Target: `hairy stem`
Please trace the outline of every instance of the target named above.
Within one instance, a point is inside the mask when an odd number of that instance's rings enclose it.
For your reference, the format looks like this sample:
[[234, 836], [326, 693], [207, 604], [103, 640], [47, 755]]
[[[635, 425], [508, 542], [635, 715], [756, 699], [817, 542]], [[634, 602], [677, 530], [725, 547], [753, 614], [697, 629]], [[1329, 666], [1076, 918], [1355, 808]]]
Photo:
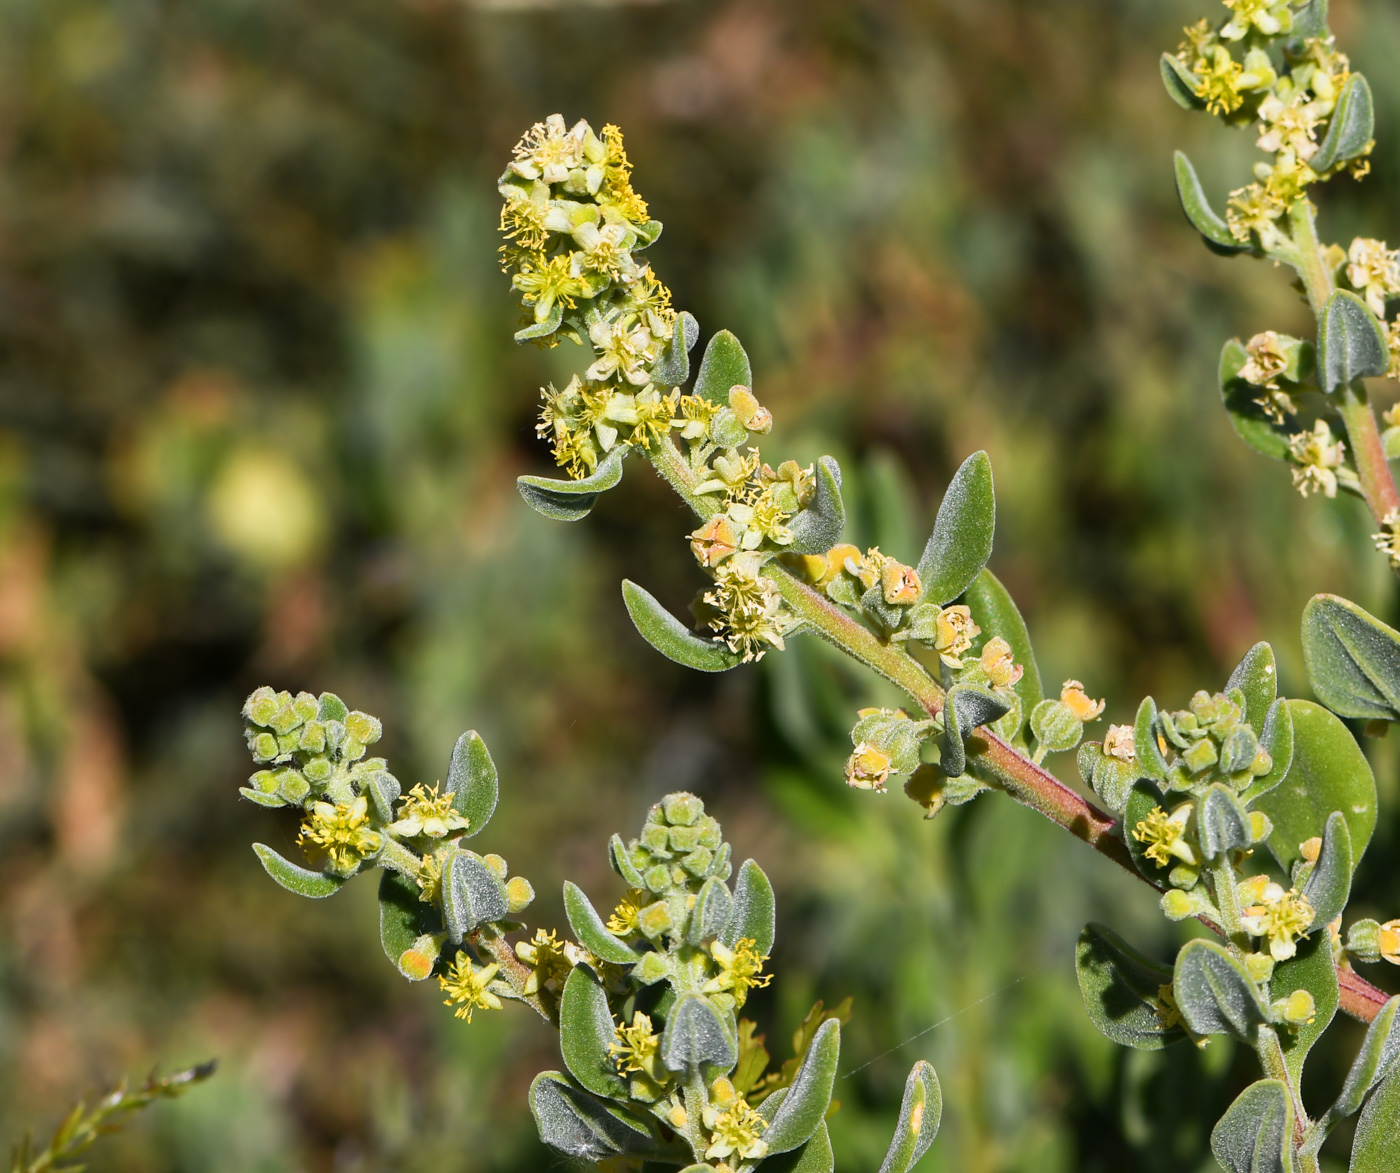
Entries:
[[487, 954], [500, 968], [500, 976], [512, 989], [519, 1000], [532, 1007], [545, 1021], [558, 1028], [559, 1024], [557, 1008], [550, 1000], [548, 1004], [540, 994], [525, 994], [524, 987], [533, 972], [517, 958], [511, 945], [505, 938], [496, 934], [478, 930], [468, 934], [468, 941]]
[[[968, 769], [976, 777], [1056, 823], [1143, 882], [1148, 882], [1136, 868], [1115, 819], [984, 727], [967, 741]], [[775, 561], [766, 566], [764, 572], [774, 582], [788, 608], [813, 632], [901, 689], [929, 716], [941, 714], [947, 693], [901, 645], [885, 641], [825, 596], [798, 579], [788, 568]], [[663, 441], [646, 452], [652, 463], [700, 517], [710, 517], [718, 505], [693, 493], [694, 478], [676, 446]], [[1366, 1023], [1373, 1020], [1387, 1000], [1386, 995], [1350, 970], [1338, 969], [1342, 1010]]]
[[[1384, 451], [1375, 415], [1359, 382], [1342, 389], [1339, 406], [1361, 485], [1363, 496], [1377, 523], [1393, 510], [1400, 509], [1400, 497]], [[1288, 258], [1297, 270], [1313, 314], [1320, 318], [1324, 306], [1335, 289], [1335, 282], [1316, 231], [1315, 210], [1307, 199], [1299, 199], [1290, 213], [1296, 253]]]

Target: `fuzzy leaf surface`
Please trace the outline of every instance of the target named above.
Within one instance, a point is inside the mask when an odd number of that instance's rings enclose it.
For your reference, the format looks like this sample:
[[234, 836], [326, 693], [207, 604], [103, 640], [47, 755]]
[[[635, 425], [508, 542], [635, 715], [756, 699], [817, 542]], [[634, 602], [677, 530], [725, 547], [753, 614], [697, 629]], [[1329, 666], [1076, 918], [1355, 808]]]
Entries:
[[1325, 928], [1299, 943], [1296, 956], [1276, 966], [1269, 990], [1274, 998], [1286, 997], [1297, 989], [1305, 989], [1313, 996], [1316, 1008], [1313, 1022], [1301, 1024], [1296, 1030], [1279, 1028], [1278, 1033], [1286, 1064], [1295, 1080], [1301, 1075], [1306, 1059], [1315, 1044], [1333, 1020], [1339, 1005], [1339, 986], [1331, 948], [1330, 935]]
[[449, 762], [445, 792], [453, 797], [453, 809], [466, 818], [469, 825], [462, 837], [470, 838], [476, 835], [489, 823], [497, 804], [499, 793], [498, 772], [483, 739], [474, 731], [468, 731], [460, 736], [455, 745]]
[[753, 377], [750, 361], [738, 338], [729, 330], [721, 330], [712, 337], [705, 350], [693, 389], [694, 394], [720, 406], [728, 406], [730, 387], [737, 385], [752, 389]]
[[1212, 941], [1197, 938], [1184, 945], [1177, 956], [1173, 981], [1173, 992], [1183, 1019], [1192, 1032], [1198, 1035], [1229, 1033], [1247, 1045], [1254, 1046], [1256, 1029], [1269, 1020], [1269, 1013], [1254, 983], [1226, 949]]
[[647, 591], [629, 580], [623, 580], [622, 591], [628, 613], [638, 631], [649, 644], [667, 658], [686, 667], [705, 672], [721, 672], [737, 666], [743, 659], [720, 641], [697, 636], [668, 611]]
[[835, 459], [829, 456], [821, 456], [815, 470], [815, 489], [812, 499], [807, 506], [792, 517], [787, 525], [794, 538], [787, 548], [794, 554], [822, 554], [840, 541], [846, 522], [846, 512], [841, 490], [842, 480], [840, 468]]
[[1159, 1013], [1158, 991], [1172, 982], [1172, 970], [1155, 963], [1134, 949], [1112, 930], [1102, 925], [1090, 923], [1081, 931], [1076, 951], [1076, 972], [1088, 1017], [1099, 1030], [1114, 1042], [1141, 1050], [1157, 1050], [1186, 1037], [1180, 1026], [1165, 1028]]
[[727, 1072], [737, 1063], [737, 1043], [730, 1035], [714, 1006], [701, 995], [688, 992], [680, 998], [671, 1009], [661, 1042], [660, 1053], [663, 1064], [671, 1071], [681, 1073], [700, 1064], [709, 1064]]
[[1337, 290], [1330, 295], [1319, 317], [1317, 352], [1318, 380], [1323, 392], [1333, 393], [1358, 379], [1385, 375], [1389, 371], [1390, 359], [1386, 332], [1364, 301], [1351, 291]]
[[1303, 611], [1302, 634], [1305, 663], [1310, 684], [1321, 702], [1340, 716], [1368, 720], [1400, 721], [1400, 632], [1378, 620], [1353, 602], [1334, 595], [1320, 594], [1309, 600]]
[[635, 965], [641, 956], [620, 939], [607, 930], [604, 922], [581, 888], [569, 881], [564, 882], [563, 895], [567, 919], [577, 940], [603, 961], [621, 965]]
[[985, 450], [968, 456], [952, 478], [936, 516], [934, 526], [917, 566], [925, 600], [941, 605], [949, 603], [970, 588], [991, 555], [995, 526], [995, 497], [991, 464]]
[[345, 883], [345, 879], [304, 868], [291, 862], [269, 847], [260, 843], [254, 843], [253, 848], [267, 874], [284, 889], [307, 898], [319, 899], [334, 895]]
[[1362, 1044], [1345, 1080], [1343, 1088], [1329, 1115], [1338, 1119], [1354, 1114], [1361, 1106], [1367, 1094], [1395, 1068], [1400, 1054], [1400, 995], [1389, 999], [1378, 1015], [1369, 1026]]
[[1393, 1173], [1400, 1168], [1400, 1068], [1393, 1068], [1371, 1095], [1359, 1117], [1351, 1154], [1349, 1173]]
[[763, 1137], [772, 1153], [783, 1153], [808, 1142], [824, 1119], [829, 1107], [839, 1059], [840, 1039], [840, 1022], [829, 1018], [819, 1028], [794, 1080], [777, 1106]]
[[1282, 783], [1252, 804], [1267, 815], [1275, 827], [1267, 842], [1270, 850], [1287, 875], [1300, 857], [1300, 845], [1308, 839], [1323, 836], [1332, 811], [1340, 811], [1348, 824], [1354, 865], [1359, 862], [1375, 828], [1377, 800], [1374, 778], [1366, 758], [1345, 725], [1327, 709], [1308, 701], [1290, 699], [1287, 703], [1293, 726], [1293, 758], [1287, 775]]
[[1184, 213], [1212, 251], [1225, 255], [1231, 255], [1250, 250], [1250, 246], [1236, 239], [1223, 219], [1215, 213], [1209, 202], [1194, 167], [1183, 152], [1177, 151], [1174, 156], [1175, 175], [1178, 195]]
[[740, 867], [734, 890], [731, 918], [718, 938], [732, 950], [741, 938], [753, 939], [759, 955], [766, 956], [771, 952], [776, 933], [776, 918], [775, 897], [771, 883], [761, 867], [750, 858]]
[[1348, 900], [1354, 867], [1348, 825], [1340, 812], [1333, 812], [1329, 817], [1324, 830], [1320, 855], [1312, 872], [1306, 882], [1302, 893], [1308, 900], [1316, 913], [1308, 931], [1316, 932], [1327, 925], [1344, 911]]
[[584, 1088], [599, 1095], [615, 1099], [626, 1099], [627, 1083], [618, 1073], [609, 1049], [617, 1040], [606, 992], [596, 974], [586, 965], [576, 965], [565, 982], [559, 1008], [561, 1054], [570, 1073]]
[[1230, 1173], [1292, 1173], [1293, 1110], [1290, 1093], [1282, 1080], [1265, 1079], [1252, 1084], [1241, 1093], [1216, 1125], [1211, 1135], [1211, 1148], [1218, 1162]]
[[1023, 669], [1021, 679], [1013, 686], [1021, 701], [1023, 714], [1029, 714], [1044, 697], [1042, 681], [1035, 658], [1028, 630], [1016, 604], [1003, 585], [990, 570], [984, 568], [965, 593], [963, 601], [969, 608], [975, 623], [982, 628], [984, 637], [999, 636], [1010, 645], [1015, 663]]
[[584, 1160], [597, 1161], [613, 1155], [647, 1153], [655, 1147], [652, 1135], [644, 1123], [623, 1113], [574, 1083], [561, 1073], [546, 1071], [535, 1078], [529, 1092], [530, 1105], [541, 1141], [568, 1156]]
[[1320, 174], [1338, 164], [1360, 157], [1374, 140], [1374, 98], [1369, 84], [1362, 74], [1352, 73], [1343, 87], [1330, 121], [1328, 131], [1308, 165]]
[[1238, 688], [1245, 697], [1245, 718], [1257, 735], [1262, 735], [1266, 715], [1277, 698], [1277, 669], [1275, 657], [1270, 645], [1262, 640], [1251, 648], [1232, 672], [1226, 686], [1226, 692]]
[[941, 1121], [942, 1101], [940, 1085], [934, 1068], [926, 1061], [920, 1060], [914, 1066], [907, 1078], [898, 1119], [891, 1144], [878, 1173], [906, 1173], [926, 1152], [936, 1137]]
[[538, 513], [553, 520], [576, 521], [588, 516], [601, 493], [615, 487], [621, 479], [623, 459], [627, 450], [620, 445], [613, 448], [598, 464], [594, 472], [588, 477], [576, 480], [527, 475], [517, 478], [517, 488], [524, 501]]

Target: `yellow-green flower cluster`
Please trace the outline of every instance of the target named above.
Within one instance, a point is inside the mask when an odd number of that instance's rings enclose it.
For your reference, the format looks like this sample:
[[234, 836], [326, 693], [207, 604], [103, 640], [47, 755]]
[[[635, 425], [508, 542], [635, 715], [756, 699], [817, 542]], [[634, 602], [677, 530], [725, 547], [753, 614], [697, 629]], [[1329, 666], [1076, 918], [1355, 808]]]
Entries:
[[1320, 492], [1329, 498], [1335, 498], [1339, 485], [1354, 488], [1358, 485], [1356, 474], [1345, 465], [1345, 442], [1334, 435], [1327, 420], [1318, 418], [1311, 431], [1300, 432], [1288, 438], [1289, 456], [1296, 466], [1291, 471], [1294, 486], [1304, 498], [1314, 492]]
[[728, 1079], [722, 1077], [714, 1081], [710, 1091], [710, 1105], [705, 1108], [703, 1122], [710, 1135], [710, 1143], [704, 1154], [708, 1160], [720, 1160], [733, 1157], [742, 1162], [757, 1161], [767, 1154], [768, 1144], [761, 1138], [769, 1122], [738, 1093]]
[[582, 379], [575, 378], [561, 391], [545, 388], [539, 433], [551, 442], [557, 462], [575, 477], [587, 476], [615, 445], [648, 445], [670, 430], [678, 396], [652, 384], [651, 371], [673, 336], [676, 320], [668, 291], [636, 254], [658, 238], [662, 225], [648, 218], [646, 205], [631, 187], [629, 165], [619, 129], [608, 125], [599, 136], [582, 120], [569, 129], [560, 115], [552, 115], [525, 134], [500, 182], [504, 266], [525, 307], [525, 326], [516, 338], [554, 345], [561, 336], [592, 345], [595, 357]]
[[702, 988], [703, 993], [729, 998], [736, 1009], [743, 1006], [751, 989], [767, 987], [772, 976], [762, 974], [763, 963], [769, 958], [758, 953], [755, 940], [751, 938], [739, 938], [732, 950], [717, 940], [710, 945], [710, 953], [719, 970]]
[[775, 582], [760, 574], [757, 556], [730, 557], [717, 569], [713, 588], [704, 593], [702, 614], [713, 634], [747, 662], [759, 660], [771, 648], [784, 649], [784, 633], [792, 622], [783, 612], [781, 597]]
[[[243, 795], [262, 805], [273, 806], [306, 804], [325, 794], [337, 801], [350, 801], [375, 774], [386, 774], [386, 762], [379, 758], [365, 759], [367, 747], [378, 741], [383, 731], [379, 721], [368, 714], [349, 710], [335, 694], [323, 693], [319, 697], [307, 692], [295, 694], [262, 686], [249, 696], [243, 708], [246, 741], [253, 760], [263, 767], [251, 776]], [[387, 782], [396, 794], [397, 782]]]
[[492, 963], [478, 969], [464, 950], [458, 953], [452, 968], [445, 974], [439, 976], [440, 989], [448, 995], [443, 1004], [454, 1007], [454, 1016], [470, 1023], [474, 1011], [478, 1009], [491, 1010], [501, 1009], [503, 1004], [500, 997], [490, 988], [499, 970], [499, 965]]
[[408, 839], [423, 838], [436, 840], [469, 829], [470, 821], [453, 809], [453, 795], [438, 792], [438, 787], [426, 788], [420, 784], [415, 786], [401, 802], [396, 820], [386, 828], [395, 835]]
[[1286, 961], [1296, 954], [1298, 940], [1306, 936], [1315, 913], [1308, 900], [1294, 889], [1285, 890], [1281, 885], [1262, 875], [1245, 880], [1238, 887], [1238, 898], [1243, 912], [1242, 925], [1246, 932], [1265, 943], [1274, 962]]
[[1176, 752], [1166, 778], [1166, 789], [1202, 793], [1212, 782], [1223, 782], [1238, 790], [1272, 770], [1273, 762], [1254, 730], [1244, 719], [1242, 695], [1237, 691], [1226, 694], [1199, 691], [1192, 698], [1187, 710], [1159, 713], [1157, 729], [1166, 745]]
[[348, 803], [315, 802], [299, 833], [298, 843], [315, 845], [325, 853], [328, 862], [327, 871], [346, 877], [356, 871], [363, 860], [376, 854], [382, 846], [382, 836], [369, 825], [368, 800], [362, 795]]

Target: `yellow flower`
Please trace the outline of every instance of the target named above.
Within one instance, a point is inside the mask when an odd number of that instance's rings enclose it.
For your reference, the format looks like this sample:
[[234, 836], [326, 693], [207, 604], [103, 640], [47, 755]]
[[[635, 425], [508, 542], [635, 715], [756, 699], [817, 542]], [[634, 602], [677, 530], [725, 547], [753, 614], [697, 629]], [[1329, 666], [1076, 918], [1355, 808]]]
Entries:
[[465, 831], [469, 826], [469, 820], [453, 808], [453, 795], [439, 793], [437, 785], [428, 790], [420, 784], [415, 786], [402, 801], [396, 821], [386, 828], [392, 833], [407, 838], [423, 837], [440, 840], [455, 831]]
[[1252, 936], [1267, 938], [1271, 955], [1277, 963], [1295, 956], [1298, 938], [1306, 936], [1314, 916], [1314, 911], [1309, 901], [1294, 889], [1286, 890], [1266, 876], [1255, 876], [1241, 883], [1237, 890], [1243, 909], [1242, 926]]
[[715, 1097], [724, 1107], [720, 1110], [713, 1106], [707, 1107], [704, 1113], [704, 1122], [711, 1134], [711, 1142], [705, 1153], [707, 1160], [735, 1156], [745, 1161], [755, 1161], [766, 1155], [769, 1146], [760, 1137], [767, 1127], [767, 1121], [741, 1097], [737, 1096], [728, 1080], [716, 1080]]
[[368, 800], [362, 795], [349, 804], [317, 802], [304, 822], [298, 840], [299, 844], [309, 842], [324, 849], [332, 871], [347, 875], [354, 871], [363, 859], [379, 851], [383, 837], [369, 827]]
[[771, 975], [762, 975], [762, 965], [769, 958], [757, 952], [754, 938], [740, 938], [732, 950], [716, 940], [710, 947], [711, 956], [720, 968], [720, 972], [706, 983], [701, 991], [708, 994], [727, 993], [733, 997], [736, 1008], [744, 1006], [749, 989], [766, 987], [771, 981]]
[[1132, 829], [1133, 838], [1138, 842], [1148, 845], [1144, 854], [1160, 866], [1168, 866], [1173, 857], [1190, 866], [1196, 865], [1199, 861], [1189, 843], [1184, 840], [1184, 833], [1193, 809], [1191, 802], [1180, 804], [1169, 816], [1162, 808], [1155, 806], [1145, 819], [1139, 821]]
[[1105, 700], [1092, 700], [1084, 690], [1084, 685], [1076, 680], [1066, 680], [1063, 685], [1059, 700], [1082, 722], [1095, 721], [1105, 710]]
[[1288, 442], [1291, 459], [1299, 466], [1292, 470], [1293, 483], [1303, 497], [1320, 490], [1327, 498], [1335, 498], [1339, 483], [1338, 471], [1344, 468], [1345, 443], [1334, 436], [1327, 421], [1319, 418], [1311, 432], [1303, 432], [1289, 437]]
[[1022, 678], [1024, 668], [1014, 662], [1014, 653], [1008, 642], [998, 635], [987, 641], [982, 650], [980, 657], [980, 665], [993, 688], [1005, 688], [1013, 686]]
[[435, 903], [438, 899], [440, 894], [442, 873], [441, 864], [435, 855], [431, 854], [424, 856], [420, 864], [417, 879], [420, 889], [420, 901], [428, 903]]
[[1377, 550], [1386, 554], [1392, 568], [1400, 569], [1400, 510], [1391, 509], [1381, 519], [1381, 531], [1371, 535], [1373, 541]]
[[719, 613], [708, 625], [733, 652], [742, 654], [744, 661], [759, 660], [771, 646], [783, 650], [784, 646], [781, 600], [775, 585], [732, 559], [719, 568], [714, 588], [703, 596], [704, 601]]
[[1240, 82], [1243, 70], [1240, 64], [1234, 61], [1225, 46], [1217, 45], [1210, 48], [1194, 65], [1199, 79], [1197, 96], [1204, 101], [1209, 112], [1218, 115], [1229, 114], [1243, 104]]
[[1135, 761], [1135, 737], [1133, 727], [1125, 725], [1110, 725], [1103, 741], [1103, 751], [1106, 755], [1125, 762]]
[[1400, 918], [1381, 925], [1379, 934], [1380, 952], [1383, 959], [1393, 964], [1400, 965]]
[[883, 792], [891, 771], [892, 763], [890, 757], [878, 748], [863, 742], [856, 746], [846, 763], [846, 781], [849, 787]]
[[540, 323], [548, 319], [556, 303], [561, 303], [567, 308], [574, 308], [576, 298], [585, 294], [584, 285], [570, 270], [570, 258], [566, 253], [547, 260], [531, 260], [524, 263], [511, 282], [522, 293], [522, 301], [527, 305], [534, 305], [534, 322]]
[[631, 1025], [615, 1025], [616, 1042], [610, 1044], [609, 1050], [621, 1074], [636, 1072], [645, 1074], [657, 1083], [665, 1083], [669, 1078], [669, 1074], [660, 1061], [659, 1052], [660, 1036], [654, 1032], [651, 1017], [640, 1011], [635, 1011]]
[[1400, 251], [1390, 250], [1383, 241], [1367, 238], [1355, 238], [1351, 244], [1348, 253], [1347, 279], [1355, 289], [1361, 292], [1371, 310], [1379, 318], [1384, 319], [1386, 300], [1400, 292]]
[[934, 648], [949, 667], [962, 668], [962, 656], [971, 649], [973, 639], [982, 632], [980, 627], [973, 621], [970, 608], [964, 605], [944, 607], [936, 620]]
[[607, 930], [616, 935], [625, 937], [638, 932], [638, 914], [648, 901], [647, 893], [633, 889], [626, 894], [614, 910], [606, 923]]
[[565, 946], [553, 931], [538, 928], [530, 941], [517, 942], [514, 947], [517, 957], [533, 970], [524, 987], [524, 994], [531, 995], [537, 993], [540, 987], [552, 981], [561, 986], [574, 967], [565, 954]]
[[494, 962], [476, 970], [466, 952], [459, 952], [451, 970], [438, 978], [441, 990], [448, 994], [445, 1005], [456, 1006], [454, 1016], [470, 1022], [475, 1009], [493, 1010], [502, 1009], [502, 1000], [488, 989], [500, 969]]

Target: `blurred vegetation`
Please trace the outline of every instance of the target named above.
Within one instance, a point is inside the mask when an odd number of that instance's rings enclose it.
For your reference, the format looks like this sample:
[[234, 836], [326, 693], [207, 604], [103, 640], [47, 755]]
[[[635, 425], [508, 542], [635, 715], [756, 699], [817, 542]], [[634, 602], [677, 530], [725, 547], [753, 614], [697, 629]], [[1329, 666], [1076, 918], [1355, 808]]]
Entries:
[[[943, 483], [969, 450], [991, 451], [1001, 509], [994, 567], [1023, 605], [1049, 682], [1077, 675], [1123, 722], [1148, 690], [1172, 706], [1222, 679], [1255, 639], [1274, 641], [1287, 687], [1306, 695], [1296, 636], [1301, 605], [1314, 590], [1338, 590], [1393, 621], [1398, 603], [1359, 503], [1305, 500], [1230, 433], [1213, 381], [1223, 339], [1307, 321], [1281, 273], [1207, 254], [1175, 206], [1169, 150], [1187, 146], [1215, 194], [1244, 182], [1252, 145], [1178, 109], [1162, 93], [1155, 60], [1207, 0], [760, 0], [639, 4], [491, 0], [0, 0], [0, 1138], [49, 1127], [76, 1096], [125, 1072], [220, 1055], [217, 1079], [93, 1151], [95, 1170], [521, 1172], [543, 1166], [523, 1098], [530, 1076], [553, 1063], [553, 1036], [524, 1012], [456, 1023], [430, 988], [406, 985], [382, 958], [368, 881], [326, 905], [295, 901], [267, 881], [248, 847], [270, 817], [235, 796], [247, 770], [236, 710], [254, 685], [331, 690], [385, 719], [384, 751], [405, 783], [440, 778], [455, 735], [471, 725], [492, 745], [505, 787], [491, 843], [555, 910], [565, 871], [605, 902], [619, 886], [600, 866], [608, 833], [635, 834], [651, 800], [693, 787], [779, 885], [779, 971], [802, 976], [751, 1001], [777, 1054], [813, 998], [856, 995], [833, 1131], [841, 1169], [875, 1168], [912, 1060], [936, 1062], [949, 1106], [929, 1171], [1208, 1169], [1208, 1125], [1245, 1078], [1225, 1043], [1155, 1055], [1120, 1052], [1084, 1019], [1070, 962], [1075, 934], [1090, 916], [1161, 935], [1149, 893], [1035, 816], [993, 796], [927, 823], [903, 797], [848, 793], [840, 779], [852, 709], [882, 695], [809, 643], [717, 679], [699, 678], [654, 656], [628, 625], [616, 584], [626, 574], [681, 610], [697, 585], [667, 489], [634, 475], [578, 528], [547, 523], [522, 507], [512, 481], [549, 460], [532, 435], [536, 388], [575, 359], [511, 344], [516, 312], [495, 263], [496, 176], [522, 128], [551, 112], [624, 126], [640, 189], [668, 228], [651, 261], [703, 327], [739, 333], [790, 455], [835, 452], [859, 495], [912, 500], [908, 533], [866, 533], [892, 553], [916, 554]], [[1372, 178], [1328, 193], [1321, 226], [1333, 237], [1400, 235], [1400, 14], [1385, 0], [1336, 0], [1339, 37], [1377, 87], [1379, 141]], [[1385, 816], [1362, 872], [1362, 913], [1397, 913], [1395, 747], [1373, 742]], [[270, 841], [291, 855], [294, 826], [283, 824]]]

